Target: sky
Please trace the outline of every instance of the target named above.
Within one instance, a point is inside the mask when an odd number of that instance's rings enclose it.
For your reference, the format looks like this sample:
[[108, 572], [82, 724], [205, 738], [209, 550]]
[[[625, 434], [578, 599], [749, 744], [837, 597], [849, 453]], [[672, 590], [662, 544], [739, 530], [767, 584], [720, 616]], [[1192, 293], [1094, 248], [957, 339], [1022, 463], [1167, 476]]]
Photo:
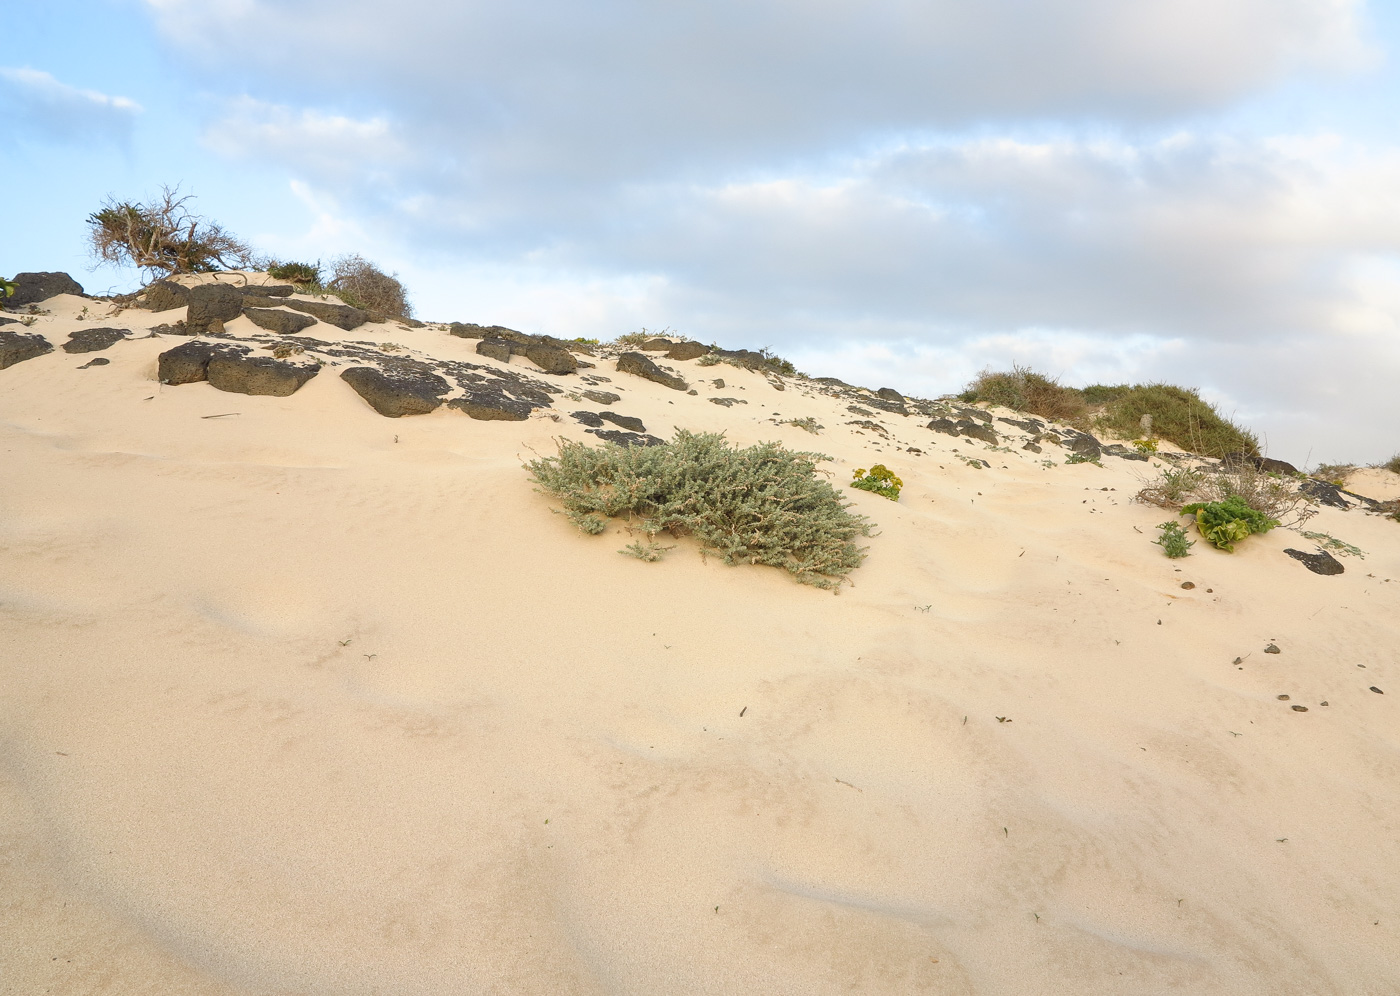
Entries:
[[143, 201], [168, 184], [196, 197], [191, 206], [278, 260], [324, 261], [356, 252], [402, 278], [418, 316], [604, 339], [646, 327], [735, 348], [769, 347], [808, 373], [928, 397], [960, 391], [979, 371], [1025, 365], [1071, 385], [1161, 381], [1190, 386], [1259, 435], [1268, 455], [1301, 465], [1383, 461], [1400, 450], [1400, 79], [1400, 4], [1348, 0], [420, 0], [47, 0], [8, 22], [0, 63], [0, 177], [9, 194], [0, 231], [0, 273], [66, 269], [93, 294], [134, 289], [140, 273], [93, 265], [83, 220], [109, 197]]

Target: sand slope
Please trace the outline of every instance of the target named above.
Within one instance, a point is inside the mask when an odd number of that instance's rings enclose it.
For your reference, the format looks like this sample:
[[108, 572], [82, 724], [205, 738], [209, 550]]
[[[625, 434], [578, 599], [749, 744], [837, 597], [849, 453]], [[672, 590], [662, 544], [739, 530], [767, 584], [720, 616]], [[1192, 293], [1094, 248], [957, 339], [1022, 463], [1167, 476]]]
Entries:
[[[705, 562], [685, 540], [659, 565], [617, 555], [627, 533], [583, 537], [532, 490], [520, 462], [584, 434], [567, 400], [525, 422], [476, 422], [454, 412], [384, 420], [328, 370], [290, 398], [247, 397], [153, 380], [167, 337], [117, 343], [108, 366], [78, 370], [92, 355], [49, 354], [0, 372], [0, 993], [584, 994], [1041, 993], [1400, 993], [1400, 525], [1328, 507], [1310, 524], [1365, 550], [1339, 577], [1314, 576], [1281, 552], [1314, 547], [1285, 530], [1171, 562], [1150, 541], [1167, 512], [1129, 501], [1152, 467], [1107, 456], [1102, 468], [929, 432], [925, 418], [848, 412], [849, 401], [730, 367], [673, 363], [701, 392], [693, 397], [598, 366], [624, 400], [613, 407], [667, 437], [675, 425], [831, 453], [837, 481], [880, 459], [907, 481], [900, 503], [852, 490], [849, 499], [880, 523], [866, 562], [839, 596], [795, 584], [778, 570]], [[393, 326], [344, 334], [475, 361], [471, 341]], [[59, 297], [33, 330], [62, 343], [83, 301]], [[105, 323], [141, 331], [161, 318], [129, 311]], [[772, 420], [811, 415], [827, 428], [818, 437]], [[891, 438], [846, 424], [858, 419], [886, 424]]]

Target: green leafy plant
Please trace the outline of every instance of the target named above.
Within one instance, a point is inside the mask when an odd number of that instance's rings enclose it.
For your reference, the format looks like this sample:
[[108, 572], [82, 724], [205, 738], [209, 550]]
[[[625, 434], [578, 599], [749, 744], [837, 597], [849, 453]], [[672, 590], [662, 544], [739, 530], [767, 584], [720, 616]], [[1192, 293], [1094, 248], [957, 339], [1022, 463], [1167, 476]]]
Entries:
[[14, 294], [17, 289], [17, 284], [11, 281], [0, 279], [0, 307], [3, 307], [4, 302], [10, 298]]
[[1076, 452], [1072, 452], [1066, 457], [1065, 464], [1076, 464], [1091, 463], [1102, 468], [1102, 463], [1100, 458], [1096, 456], [1091, 456], [1084, 453]]
[[1182, 514], [1195, 514], [1198, 532], [1214, 546], [1227, 552], [1233, 552], [1234, 544], [1253, 534], [1262, 534], [1279, 525], [1279, 521], [1248, 505], [1240, 495], [1233, 495], [1221, 501], [1191, 503], [1181, 510]]
[[792, 425], [813, 434], [819, 434], [823, 427], [817, 422], [816, 418], [811, 416], [803, 418], [795, 418], [786, 420], [780, 424]]
[[1155, 439], [1138, 439], [1132, 441], [1132, 445], [1137, 452], [1144, 455], [1153, 454], [1158, 453], [1158, 441]]
[[897, 502], [903, 485], [902, 480], [882, 464], [875, 464], [868, 471], [863, 468], [854, 471], [851, 487], [875, 493]]
[[558, 456], [538, 459], [525, 464], [540, 492], [560, 500], [565, 515], [583, 531], [595, 535], [604, 532], [611, 517], [639, 520], [642, 531], [651, 537], [664, 530], [676, 535], [694, 534], [704, 551], [716, 552], [727, 563], [767, 564], [787, 570], [799, 582], [829, 589], [838, 588], [862, 561], [866, 550], [855, 545], [855, 537], [871, 535], [872, 524], [866, 517], [852, 513], [831, 484], [816, 474], [817, 463], [831, 458], [815, 453], [793, 452], [772, 441], [736, 450], [721, 434], [678, 431], [670, 442], [652, 446], [627, 447], [611, 443], [596, 447], [561, 439]]
[[1159, 524], [1160, 536], [1152, 542], [1163, 547], [1165, 553], [1168, 558], [1177, 559], [1188, 556], [1190, 548], [1194, 545], [1194, 541], [1187, 538], [1187, 533], [1178, 521], [1168, 521]]

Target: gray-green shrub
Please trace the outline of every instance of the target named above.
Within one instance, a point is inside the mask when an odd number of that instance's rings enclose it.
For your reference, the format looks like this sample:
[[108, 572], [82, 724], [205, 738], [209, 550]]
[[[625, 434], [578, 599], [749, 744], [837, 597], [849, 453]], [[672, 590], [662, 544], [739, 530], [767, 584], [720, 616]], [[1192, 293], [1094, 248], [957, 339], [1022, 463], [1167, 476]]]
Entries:
[[539, 490], [561, 501], [566, 516], [588, 534], [602, 534], [610, 517], [640, 519], [642, 531], [653, 536], [665, 529], [675, 535], [694, 534], [703, 550], [718, 553], [727, 564], [752, 563], [781, 567], [802, 583], [829, 589], [837, 589], [863, 560], [866, 550], [854, 544], [855, 537], [871, 535], [872, 522], [852, 512], [832, 485], [816, 473], [817, 463], [831, 458], [815, 453], [790, 451], [774, 441], [737, 450], [720, 434], [678, 430], [672, 441], [649, 447], [627, 447], [610, 443], [596, 447], [561, 439], [558, 456], [538, 459], [525, 464]]

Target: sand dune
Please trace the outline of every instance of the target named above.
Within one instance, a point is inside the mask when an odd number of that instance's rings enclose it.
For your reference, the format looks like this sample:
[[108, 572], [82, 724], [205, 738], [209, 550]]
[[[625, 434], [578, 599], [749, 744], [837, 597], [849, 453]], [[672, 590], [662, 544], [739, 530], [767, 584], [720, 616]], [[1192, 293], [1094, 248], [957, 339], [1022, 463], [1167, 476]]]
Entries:
[[[1312, 574], [1281, 551], [1314, 547], [1284, 528], [1173, 562], [1151, 541], [1167, 512], [1131, 501], [1155, 464], [1118, 458], [1066, 466], [1064, 449], [1021, 450], [1026, 433], [997, 421], [1002, 448], [925, 429], [929, 417], [867, 408], [835, 389], [722, 365], [667, 360], [699, 393], [690, 395], [596, 364], [623, 412], [664, 438], [678, 427], [829, 453], [836, 482], [879, 460], [906, 480], [900, 502], [849, 489], [849, 501], [880, 524], [853, 585], [832, 596], [767, 567], [726, 567], [684, 539], [657, 565], [618, 555], [626, 531], [585, 537], [533, 489], [521, 464], [565, 438], [595, 441], [568, 413], [605, 407], [565, 396], [523, 421], [477, 421], [454, 411], [386, 420], [328, 368], [291, 397], [253, 397], [155, 380], [157, 356], [182, 340], [140, 337], [163, 316], [131, 310], [100, 322], [132, 330], [97, 368], [59, 349], [0, 372], [0, 993], [596, 994], [1067, 993], [1400, 993], [1400, 528], [1384, 517], [1324, 506], [1310, 525], [1364, 550], [1337, 577]], [[385, 323], [310, 335], [402, 344], [410, 354], [505, 366], [570, 392], [580, 378], [477, 357], [473, 340]], [[30, 329], [61, 345], [90, 301], [63, 296]], [[1381, 501], [1400, 489], [1379, 470], [1348, 483]], [[818, 437], [780, 421], [811, 416], [826, 428]], [[240, 317], [227, 334], [258, 331]]]

